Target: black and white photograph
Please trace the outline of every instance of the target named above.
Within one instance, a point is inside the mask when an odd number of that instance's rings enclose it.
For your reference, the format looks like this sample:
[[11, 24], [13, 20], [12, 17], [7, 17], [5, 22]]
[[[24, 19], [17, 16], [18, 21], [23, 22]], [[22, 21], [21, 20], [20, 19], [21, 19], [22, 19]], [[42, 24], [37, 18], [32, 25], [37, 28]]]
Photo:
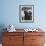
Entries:
[[20, 5], [19, 8], [19, 17], [20, 19], [19, 18], [20, 22], [34, 22], [34, 5]]

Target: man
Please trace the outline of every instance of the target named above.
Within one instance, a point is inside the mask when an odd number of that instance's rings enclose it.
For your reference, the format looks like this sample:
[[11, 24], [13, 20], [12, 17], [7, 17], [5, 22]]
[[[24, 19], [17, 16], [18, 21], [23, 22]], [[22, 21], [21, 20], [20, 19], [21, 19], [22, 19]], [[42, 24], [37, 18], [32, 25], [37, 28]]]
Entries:
[[25, 16], [25, 20], [31, 20], [32, 18], [32, 12], [27, 10], [26, 8], [24, 11]]
[[24, 19], [27, 20], [28, 20], [28, 12], [26, 8], [24, 11], [25, 16]]

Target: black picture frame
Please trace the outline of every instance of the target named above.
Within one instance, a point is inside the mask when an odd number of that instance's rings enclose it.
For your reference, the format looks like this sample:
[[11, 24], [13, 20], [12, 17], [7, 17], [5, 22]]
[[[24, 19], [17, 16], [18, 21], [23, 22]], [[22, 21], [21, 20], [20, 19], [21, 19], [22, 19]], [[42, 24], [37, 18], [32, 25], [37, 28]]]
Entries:
[[19, 5], [19, 22], [22, 23], [30, 23], [34, 22], [34, 5]]

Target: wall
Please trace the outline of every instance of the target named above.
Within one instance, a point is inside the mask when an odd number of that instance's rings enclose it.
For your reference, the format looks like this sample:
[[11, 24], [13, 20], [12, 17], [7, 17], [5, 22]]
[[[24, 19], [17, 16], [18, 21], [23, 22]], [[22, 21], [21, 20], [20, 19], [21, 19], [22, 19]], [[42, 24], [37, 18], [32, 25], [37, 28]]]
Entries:
[[[45, 3], [46, 5], [46, 1], [42, 0], [42, 3], [41, 0], [26, 0], [28, 1], [24, 0], [1, 0], [1, 10], [0, 21], [0, 25], [3, 24], [6, 26], [10, 24], [12, 24], [17, 28], [27, 28], [31, 27], [29, 28], [34, 27], [39, 27], [39, 25], [43, 27], [46, 27], [45, 25], [46, 23], [44, 20], [46, 19], [46, 12], [45, 14], [46, 10], [45, 7], [46, 9]], [[19, 5], [32, 5], [33, 3], [34, 7], [34, 23], [20, 23], [19, 20]]]
[[[12, 24], [17, 28], [27, 28], [31, 27], [29, 28], [34, 27], [40, 27], [38, 26], [45, 27], [46, 29], [46, 21], [45, 23], [46, 16], [46, 12], [45, 14], [46, 10], [46, 5], [45, 7], [46, 1], [42, 0], [43, 1], [39, 0], [1, 0], [1, 9], [0, 22], [0, 26], [2, 24], [6, 26], [10, 24]], [[32, 5], [33, 3], [34, 7], [34, 23], [20, 23], [19, 20], [19, 5]]]

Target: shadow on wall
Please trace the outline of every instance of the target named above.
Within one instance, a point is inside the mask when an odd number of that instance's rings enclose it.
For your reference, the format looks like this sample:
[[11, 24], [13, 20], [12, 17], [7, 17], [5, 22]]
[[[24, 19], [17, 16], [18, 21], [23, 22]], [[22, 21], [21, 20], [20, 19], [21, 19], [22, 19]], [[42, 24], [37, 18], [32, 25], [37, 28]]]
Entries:
[[4, 24], [0, 24], [0, 43], [2, 43], [2, 40], [3, 32], [7, 31], [3, 29], [6, 28]]

